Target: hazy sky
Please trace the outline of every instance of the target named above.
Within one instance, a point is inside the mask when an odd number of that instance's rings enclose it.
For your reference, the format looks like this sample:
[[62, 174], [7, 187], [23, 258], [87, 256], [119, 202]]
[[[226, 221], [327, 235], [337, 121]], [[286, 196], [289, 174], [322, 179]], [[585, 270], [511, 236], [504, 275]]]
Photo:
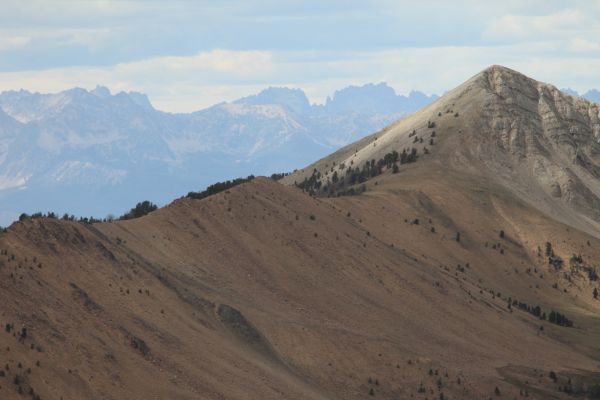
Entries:
[[34, 91], [56, 91], [76, 86], [92, 88], [101, 83], [114, 91], [135, 90], [147, 93], [157, 108], [169, 111], [190, 111], [224, 100], [231, 100], [257, 91], [269, 85], [299, 87], [305, 90], [312, 101], [321, 102], [336, 89], [351, 84], [386, 81], [401, 94], [416, 88], [428, 93], [440, 93], [452, 88], [488, 65], [503, 64], [544, 81], [581, 91], [600, 86], [600, 0], [562, 1], [543, 0], [445, 1], [325, 1], [256, 0], [186, 1], [0, 0], [0, 90], [23, 88]]

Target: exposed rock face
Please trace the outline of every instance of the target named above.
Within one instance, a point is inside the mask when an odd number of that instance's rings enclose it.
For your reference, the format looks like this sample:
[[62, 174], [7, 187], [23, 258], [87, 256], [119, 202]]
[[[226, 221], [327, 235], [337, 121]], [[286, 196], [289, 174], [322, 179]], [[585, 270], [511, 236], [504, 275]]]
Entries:
[[599, 222], [600, 216], [597, 178], [600, 177], [600, 146], [599, 142], [600, 122], [600, 106], [583, 99], [566, 95], [553, 86], [530, 79], [519, 73], [502, 67], [495, 66], [487, 69], [468, 83], [466, 90], [474, 86], [487, 99], [465, 116], [471, 127], [465, 131], [475, 146], [469, 146], [469, 152], [484, 163], [490, 176], [494, 171], [506, 169], [506, 173], [498, 175], [504, 178], [504, 184], [509, 187], [517, 185], [526, 200], [534, 203], [536, 197], [549, 197], [560, 200], [574, 210]]

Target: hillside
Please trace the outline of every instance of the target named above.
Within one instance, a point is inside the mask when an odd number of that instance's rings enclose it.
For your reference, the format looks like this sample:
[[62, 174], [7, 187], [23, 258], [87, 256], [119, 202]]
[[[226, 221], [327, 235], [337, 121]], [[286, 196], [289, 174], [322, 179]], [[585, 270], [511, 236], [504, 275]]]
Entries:
[[[142, 218], [93, 225], [43, 218], [17, 222], [0, 235], [1, 317], [6, 332], [0, 334], [1, 398], [88, 399], [355, 399], [374, 398], [456, 399], [495, 398], [569, 399], [598, 396], [599, 375], [600, 301], [592, 294], [599, 286], [595, 268], [600, 261], [600, 239], [593, 214], [587, 206], [594, 198], [574, 201], [598, 186], [588, 175], [593, 168], [568, 157], [570, 146], [593, 161], [593, 142], [586, 132], [596, 132], [597, 106], [564, 95], [508, 69], [492, 66], [425, 109], [278, 182], [263, 177], [200, 200], [183, 198]], [[582, 185], [560, 187], [569, 196], [557, 196], [535, 162], [546, 163], [544, 171], [570, 170]], [[339, 181], [324, 188], [336, 169], [348, 180], [342, 164], [360, 167], [354, 186]], [[570, 143], [564, 137], [564, 113], [583, 137]], [[417, 158], [400, 163], [403, 148], [417, 147]], [[303, 190], [292, 185], [314, 176], [321, 176]], [[330, 196], [354, 188], [357, 195]], [[428, 144], [434, 129], [434, 145]]]

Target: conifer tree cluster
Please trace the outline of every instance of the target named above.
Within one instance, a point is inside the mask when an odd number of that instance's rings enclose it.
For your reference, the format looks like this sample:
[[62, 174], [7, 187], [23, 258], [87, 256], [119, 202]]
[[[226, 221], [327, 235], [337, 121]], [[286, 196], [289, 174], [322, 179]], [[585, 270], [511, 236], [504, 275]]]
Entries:
[[311, 195], [333, 195], [356, 194], [362, 191], [351, 187], [363, 183], [372, 178], [380, 175], [389, 169], [393, 173], [398, 173], [400, 169], [399, 165], [416, 162], [418, 158], [418, 151], [416, 148], [404, 149], [400, 154], [395, 150], [386, 154], [378, 160], [372, 159], [367, 161], [360, 167], [345, 166], [342, 163], [339, 168], [343, 173], [333, 170], [332, 175], [325, 180], [320, 171], [314, 169], [310, 177], [306, 178], [301, 182], [295, 185]]

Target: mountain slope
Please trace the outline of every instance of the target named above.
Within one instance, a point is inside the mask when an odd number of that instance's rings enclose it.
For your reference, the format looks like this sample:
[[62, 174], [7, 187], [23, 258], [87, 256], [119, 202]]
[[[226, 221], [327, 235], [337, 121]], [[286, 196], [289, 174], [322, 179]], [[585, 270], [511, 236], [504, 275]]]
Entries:
[[[424, 168], [448, 168], [493, 181], [517, 193], [518, 197], [566, 222], [571, 223], [582, 229], [597, 231], [600, 189], [597, 182], [600, 166], [598, 136], [600, 132], [600, 106], [580, 98], [568, 96], [550, 85], [535, 81], [507, 68], [495, 66], [485, 70], [430, 105], [380, 132], [371, 135], [286, 178], [287, 183], [299, 182], [312, 175], [315, 169], [323, 175], [322, 184], [334, 174], [331, 168], [334, 164], [340, 176], [344, 175], [351, 163], [354, 168], [363, 166], [366, 161], [379, 159], [389, 152], [415, 148], [420, 156], [419, 164]], [[344, 165], [344, 171], [339, 170], [340, 164]]]
[[[498, 104], [516, 104], [517, 93], [497, 101], [498, 80], [513, 82], [520, 74], [493, 66], [426, 109], [406, 119], [420, 125], [416, 135], [404, 131], [403, 121], [286, 178], [285, 184], [313, 174], [312, 167], [331, 172], [332, 162], [354, 164], [411, 146], [420, 148], [418, 160], [401, 164], [396, 174], [391, 166], [355, 186], [366, 188], [360, 196], [312, 197], [295, 187], [260, 178], [200, 200], [184, 198], [139, 219], [90, 225], [44, 218], [17, 222], [0, 235], [0, 295], [3, 323], [10, 331], [0, 335], [0, 365], [9, 365], [0, 381], [2, 398], [21, 398], [18, 390], [47, 398], [300, 399], [415, 398], [498, 398], [568, 399], [577, 391], [594, 397], [598, 378], [600, 326], [598, 319], [600, 301], [592, 296], [599, 283], [593, 267], [600, 261], [600, 235], [591, 231], [593, 223], [560, 222], [563, 215], [584, 217], [581, 210], [567, 200], [538, 192], [558, 206], [556, 216], [505, 177], [493, 177], [489, 171], [500, 161], [509, 163], [508, 174], [527, 163], [497, 143], [501, 156], [490, 161], [482, 156], [493, 148], [470, 128], [481, 111], [491, 113]], [[435, 128], [436, 140], [426, 156], [418, 139]], [[515, 107], [513, 121], [535, 120], [524, 107]], [[440, 118], [435, 104], [453, 108]], [[426, 127], [435, 115], [435, 127]], [[526, 78], [522, 84], [538, 84]], [[523, 182], [536, 178], [522, 176]]]

